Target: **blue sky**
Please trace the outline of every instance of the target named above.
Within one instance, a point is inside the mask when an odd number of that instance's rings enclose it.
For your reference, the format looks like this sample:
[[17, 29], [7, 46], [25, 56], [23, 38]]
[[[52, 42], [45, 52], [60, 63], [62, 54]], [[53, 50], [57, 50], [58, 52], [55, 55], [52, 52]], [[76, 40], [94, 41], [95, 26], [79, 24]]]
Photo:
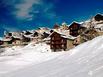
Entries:
[[103, 13], [103, 0], [0, 0], [0, 32], [1, 30], [0, 34], [5, 30], [11, 31], [10, 30], [14, 31], [18, 30], [31, 29], [36, 28], [40, 26], [46, 26], [51, 27], [54, 25], [52, 24], [66, 22], [69, 24], [73, 21], [80, 21], [78, 22], [84, 21], [95, 15], [97, 13]]

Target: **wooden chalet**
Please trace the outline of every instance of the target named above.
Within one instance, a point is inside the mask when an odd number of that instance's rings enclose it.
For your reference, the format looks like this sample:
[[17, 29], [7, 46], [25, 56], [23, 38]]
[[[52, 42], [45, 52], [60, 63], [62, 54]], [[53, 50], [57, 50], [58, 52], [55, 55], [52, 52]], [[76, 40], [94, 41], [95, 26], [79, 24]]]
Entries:
[[39, 33], [35, 31], [33, 34], [33, 37], [37, 37], [39, 34]]
[[0, 45], [3, 45], [4, 41], [3, 43], [3, 38], [0, 38]]
[[87, 41], [86, 38], [85, 38], [81, 35], [77, 36], [77, 38], [73, 41], [73, 45], [76, 46]]
[[25, 42], [30, 42], [31, 41], [30, 37], [28, 37], [24, 35], [22, 35], [22, 41]]
[[12, 38], [4, 38], [3, 41], [4, 46], [5, 45], [12, 44]]
[[103, 15], [99, 14], [98, 14], [94, 17], [96, 21], [100, 21], [103, 20]]
[[3, 40], [3, 45], [5, 45], [12, 44], [12, 40], [11, 36], [12, 38], [12, 33], [6, 32], [5, 31], [3, 39], [2, 42]]
[[0, 41], [0, 45], [3, 45], [4, 42], [1, 40]]
[[79, 24], [75, 22], [74, 22], [69, 26], [70, 34], [70, 35], [75, 36], [75, 37], [82, 33], [83, 30], [85, 30], [85, 27], [83, 27]]
[[18, 45], [22, 44], [22, 38], [12, 37], [12, 44], [14, 45]]
[[54, 50], [55, 52], [57, 49], [61, 49], [66, 50], [67, 47], [66, 46], [67, 42], [66, 41], [68, 40], [60, 36], [62, 35], [58, 34], [60, 33], [54, 32], [49, 36], [51, 37], [50, 42], [50, 48]]
[[89, 29], [87, 29], [82, 36], [86, 38], [87, 40], [91, 40], [96, 37], [99, 36], [99, 33], [93, 28]]
[[67, 36], [57, 32], [53, 32], [50, 36], [50, 48], [54, 51], [63, 49], [64, 50], [70, 49], [73, 48], [73, 44], [74, 38], [73, 39], [71, 35], [69, 36]]
[[99, 34], [95, 29], [88, 29], [84, 31], [84, 33], [78, 36], [77, 37], [74, 41], [73, 44], [76, 46], [89, 40], [91, 40], [96, 37], [100, 35]]
[[50, 34], [51, 33], [44, 32], [43, 34], [43, 38], [47, 38]]

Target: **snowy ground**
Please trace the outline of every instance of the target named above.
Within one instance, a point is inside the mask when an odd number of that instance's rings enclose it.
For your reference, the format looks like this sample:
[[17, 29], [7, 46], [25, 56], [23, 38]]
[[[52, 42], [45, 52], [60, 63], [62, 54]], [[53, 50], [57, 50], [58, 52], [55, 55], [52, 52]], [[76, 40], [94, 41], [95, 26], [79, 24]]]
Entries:
[[52, 52], [51, 51], [48, 45], [47, 45], [43, 43], [37, 44], [35, 45], [32, 43], [24, 47], [17, 47], [7, 48], [6, 47], [5, 52], [1, 53], [0, 56], [0, 77], [2, 77], [3, 74], [9, 73], [13, 71], [20, 70], [22, 68], [24, 68], [30, 65], [34, 65], [47, 61], [52, 59], [55, 58], [63, 53], [64, 52], [60, 52], [56, 53]]
[[[40, 48], [42, 47], [43, 48], [42, 50], [46, 50], [47, 51], [40, 52], [32, 52], [34, 51], [31, 45], [30, 47], [26, 46], [30, 49], [26, 50], [24, 47], [23, 52], [21, 55], [15, 56], [14, 55], [14, 59], [9, 57], [8, 59], [10, 60], [6, 61], [2, 59], [1, 58], [0, 67], [0, 77], [103, 77], [103, 35], [92, 40], [80, 45], [73, 49], [67, 52], [63, 52], [59, 53], [60, 52], [55, 53], [49, 52], [45, 52], [48, 51], [44, 48], [48, 48], [49, 50], [49, 47], [43, 45], [39, 45]], [[35, 48], [39, 51], [42, 51], [40, 50], [42, 49]], [[13, 71], [14, 67], [17, 70]], [[29, 52], [27, 51], [30, 50], [31, 48], [31, 51]], [[18, 69], [20, 65], [20, 69]], [[21, 68], [21, 67], [25, 67], [23, 68]], [[37, 47], [36, 45], [35, 47]], [[34, 53], [34, 57], [33, 55]], [[9, 67], [9, 71], [8, 69]], [[6, 58], [7, 60], [7, 57]], [[26, 66], [27, 65], [29, 66]]]

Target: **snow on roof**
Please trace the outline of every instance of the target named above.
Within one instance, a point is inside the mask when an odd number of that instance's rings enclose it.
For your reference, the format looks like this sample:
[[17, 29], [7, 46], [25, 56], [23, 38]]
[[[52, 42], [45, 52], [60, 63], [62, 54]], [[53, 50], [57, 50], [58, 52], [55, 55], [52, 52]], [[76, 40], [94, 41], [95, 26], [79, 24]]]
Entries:
[[[76, 37], [72, 36], [69, 34], [69, 30], [61, 30], [63, 31], [59, 30], [58, 31], [56, 30], [53, 31], [56, 32], [61, 35], [61, 37], [70, 39], [74, 40], [72, 39], [76, 39]], [[51, 37], [52, 34], [54, 33], [50, 34]]]
[[4, 38], [3, 41], [11, 41], [13, 39], [9, 38]]
[[21, 39], [22, 37], [21, 32], [12, 32], [12, 37]]
[[70, 23], [69, 26], [73, 24], [74, 23], [81, 24], [81, 22], [74, 21]]
[[22, 39], [22, 35], [15, 35], [12, 37]]
[[36, 38], [31, 35], [33, 34], [29, 35], [24, 35], [25, 37], [30, 38]]
[[35, 30], [27, 30], [31, 33], [35, 33]]
[[103, 28], [103, 24], [98, 24], [93, 27], [95, 28]]
[[34, 30], [41, 35], [43, 35], [44, 32], [48, 34], [50, 34], [50, 30]]
[[14, 36], [12, 37], [22, 39], [22, 36]]
[[66, 36], [67, 35], [61, 35], [61, 37], [74, 40], [75, 39], [78, 37], [74, 37], [70, 35]]
[[67, 25], [67, 23], [65, 22], [63, 22], [62, 25]]
[[50, 34], [50, 31], [45, 31], [45, 33]]
[[42, 40], [46, 41], [50, 40], [50, 37], [48, 37]]

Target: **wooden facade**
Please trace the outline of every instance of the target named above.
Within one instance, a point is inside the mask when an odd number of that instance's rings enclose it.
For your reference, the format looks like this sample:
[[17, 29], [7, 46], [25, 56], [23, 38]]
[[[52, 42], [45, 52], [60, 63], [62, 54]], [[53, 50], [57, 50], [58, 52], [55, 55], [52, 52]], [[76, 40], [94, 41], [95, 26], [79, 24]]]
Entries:
[[100, 21], [103, 20], [103, 15], [99, 14], [98, 14], [94, 17], [96, 21]]
[[22, 40], [20, 38], [16, 38], [12, 37], [12, 43], [13, 45], [17, 45], [22, 43]]
[[32, 40], [28, 37], [24, 37], [26, 36], [22, 35], [22, 42], [30, 42]]
[[49, 36], [51, 37], [50, 42], [50, 48], [54, 50], [55, 51], [61, 49], [66, 50], [67, 46], [67, 39], [60, 36], [62, 35], [58, 34], [60, 33], [54, 32]]
[[70, 35], [75, 36], [75, 37], [79, 35], [81, 30], [85, 28], [83, 27], [81, 27], [80, 24], [79, 24], [75, 22], [74, 22], [69, 26], [70, 34]]
[[12, 44], [12, 39], [6, 39], [8, 40], [3, 40], [3, 45], [7, 45]]
[[43, 34], [43, 39], [48, 37], [50, 34], [45, 32]]
[[0, 41], [0, 45], [3, 45], [4, 42], [1, 40]]

